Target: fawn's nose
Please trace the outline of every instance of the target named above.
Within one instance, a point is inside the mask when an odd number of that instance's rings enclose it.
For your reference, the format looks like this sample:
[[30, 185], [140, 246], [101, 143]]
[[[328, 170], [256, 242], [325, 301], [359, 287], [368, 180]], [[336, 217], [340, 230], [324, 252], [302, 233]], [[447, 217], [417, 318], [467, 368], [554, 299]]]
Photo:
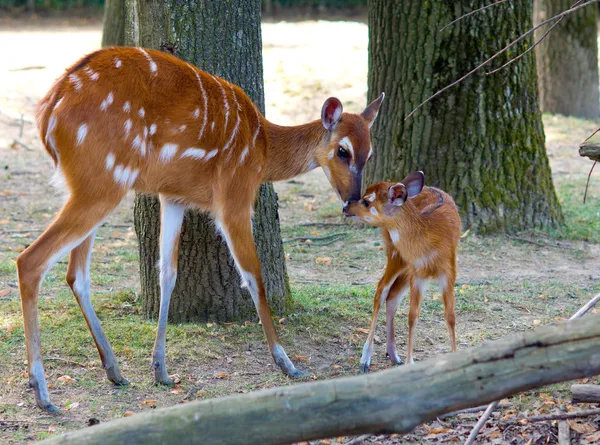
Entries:
[[354, 216], [349, 209], [351, 204], [357, 201], [352, 201], [350, 202], [346, 202], [346, 203], [343, 208], [343, 215], [347, 217]]

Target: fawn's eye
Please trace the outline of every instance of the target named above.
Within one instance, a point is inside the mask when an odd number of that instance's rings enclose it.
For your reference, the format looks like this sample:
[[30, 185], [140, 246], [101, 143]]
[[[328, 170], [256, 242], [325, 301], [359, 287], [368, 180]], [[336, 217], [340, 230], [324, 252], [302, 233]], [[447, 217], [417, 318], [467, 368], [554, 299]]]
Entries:
[[369, 207], [370, 203], [369, 201], [363, 199], [362, 202], [363, 206], [365, 207]]
[[338, 156], [343, 159], [346, 159], [350, 157], [349, 153], [346, 149], [341, 146], [339, 146], [338, 149]]

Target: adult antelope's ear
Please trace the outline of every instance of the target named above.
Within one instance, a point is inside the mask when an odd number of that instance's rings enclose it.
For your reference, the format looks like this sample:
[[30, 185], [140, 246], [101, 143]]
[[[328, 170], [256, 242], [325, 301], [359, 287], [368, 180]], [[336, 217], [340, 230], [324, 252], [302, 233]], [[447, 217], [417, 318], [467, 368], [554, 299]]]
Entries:
[[383, 101], [385, 96], [383, 91], [378, 98], [374, 100], [371, 104], [370, 103], [360, 115], [368, 122], [369, 128], [371, 128], [378, 114], [381, 105]]
[[405, 185], [407, 193], [409, 198], [412, 198], [418, 195], [422, 190], [424, 186], [425, 177], [423, 171], [418, 171], [410, 174], [400, 182]]
[[399, 207], [403, 205], [406, 200], [408, 196], [406, 186], [402, 183], [398, 183], [391, 186], [388, 191], [388, 200], [389, 204]]
[[342, 104], [339, 99], [333, 97], [329, 97], [325, 102], [322, 108], [322, 121], [323, 125], [327, 130], [331, 131], [339, 121], [341, 118], [343, 110]]

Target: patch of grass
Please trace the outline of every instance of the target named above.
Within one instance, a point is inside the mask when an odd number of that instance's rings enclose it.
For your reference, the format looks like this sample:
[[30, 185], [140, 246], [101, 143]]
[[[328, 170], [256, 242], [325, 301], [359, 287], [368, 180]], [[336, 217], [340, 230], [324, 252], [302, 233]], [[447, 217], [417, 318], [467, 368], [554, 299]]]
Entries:
[[9, 260], [0, 260], [0, 273], [4, 273], [9, 274], [16, 273], [16, 265], [13, 261]]
[[549, 232], [559, 239], [579, 240], [600, 243], [600, 189], [597, 187], [598, 175], [591, 177], [586, 203], [583, 203], [583, 197], [585, 188], [586, 178], [562, 178], [555, 180], [555, 184], [558, 196], [562, 206], [565, 218], [565, 225]]

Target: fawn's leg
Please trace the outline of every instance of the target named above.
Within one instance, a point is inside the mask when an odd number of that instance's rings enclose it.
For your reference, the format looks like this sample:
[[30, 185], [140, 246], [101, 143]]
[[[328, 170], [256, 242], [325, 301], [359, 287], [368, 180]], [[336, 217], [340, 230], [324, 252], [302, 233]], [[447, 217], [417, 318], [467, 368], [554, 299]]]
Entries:
[[405, 364], [399, 357], [396, 350], [395, 337], [394, 318], [398, 307], [402, 301], [403, 297], [408, 290], [409, 286], [409, 277], [407, 273], [401, 273], [396, 279], [389, 293], [386, 303], [386, 319], [387, 345], [386, 352], [393, 364], [398, 365]]
[[411, 279], [410, 288], [410, 307], [408, 321], [408, 327], [409, 325], [408, 334], [407, 357], [407, 363], [413, 364], [414, 362], [413, 356], [414, 336], [415, 327], [419, 317], [422, 298], [427, 288], [428, 280], [419, 277], [415, 277]]
[[245, 210], [239, 202], [225, 201], [221, 215], [217, 215], [216, 224], [228, 245], [242, 279], [243, 285], [247, 287], [255, 304], [267, 341], [270, 351], [275, 362], [285, 374], [291, 377], [297, 377], [306, 374], [296, 368], [290, 360], [281, 344], [273, 322], [264, 287], [261, 274], [261, 268], [253, 238], [251, 222], [251, 211], [250, 206]]
[[444, 308], [444, 315], [448, 330], [451, 343], [451, 351], [456, 352], [457, 350], [455, 328], [455, 299], [454, 288], [456, 276], [455, 272], [452, 272], [447, 275], [443, 274], [438, 279], [443, 298]]
[[95, 343], [108, 378], [112, 382], [118, 385], [124, 385], [128, 383], [121, 375], [117, 360], [114, 354], [109, 341], [104, 333], [99, 320], [92, 305], [90, 290], [90, 264], [91, 256], [96, 230], [94, 229], [90, 235], [78, 246], [74, 248], [71, 252], [66, 279], [79, 305]]
[[366, 341], [364, 345], [360, 362], [360, 373], [368, 373], [370, 365], [373, 347], [373, 343], [378, 315], [382, 303], [386, 301], [389, 293], [397, 277], [401, 272], [401, 267], [395, 262], [388, 260], [384, 274], [380, 281], [379, 281], [373, 302], [373, 309], [369, 333]]
[[29, 385], [33, 388], [37, 404], [41, 408], [50, 412], [59, 411], [50, 401], [45, 378], [41, 350], [39, 321], [37, 307], [39, 288], [46, 273], [58, 260], [75, 247], [81, 244], [100, 223], [116, 206], [125, 193], [116, 192], [108, 195], [113, 197], [101, 200], [71, 196], [49, 228], [30, 246], [18, 257], [17, 263], [20, 293], [23, 313], [26, 345], [28, 361]]
[[160, 256], [160, 287], [161, 295], [158, 326], [151, 364], [154, 371], [155, 384], [173, 385], [168, 375], [166, 367], [166, 328], [171, 295], [176, 283], [179, 240], [185, 210], [185, 206], [170, 201], [160, 195], [161, 211]]

